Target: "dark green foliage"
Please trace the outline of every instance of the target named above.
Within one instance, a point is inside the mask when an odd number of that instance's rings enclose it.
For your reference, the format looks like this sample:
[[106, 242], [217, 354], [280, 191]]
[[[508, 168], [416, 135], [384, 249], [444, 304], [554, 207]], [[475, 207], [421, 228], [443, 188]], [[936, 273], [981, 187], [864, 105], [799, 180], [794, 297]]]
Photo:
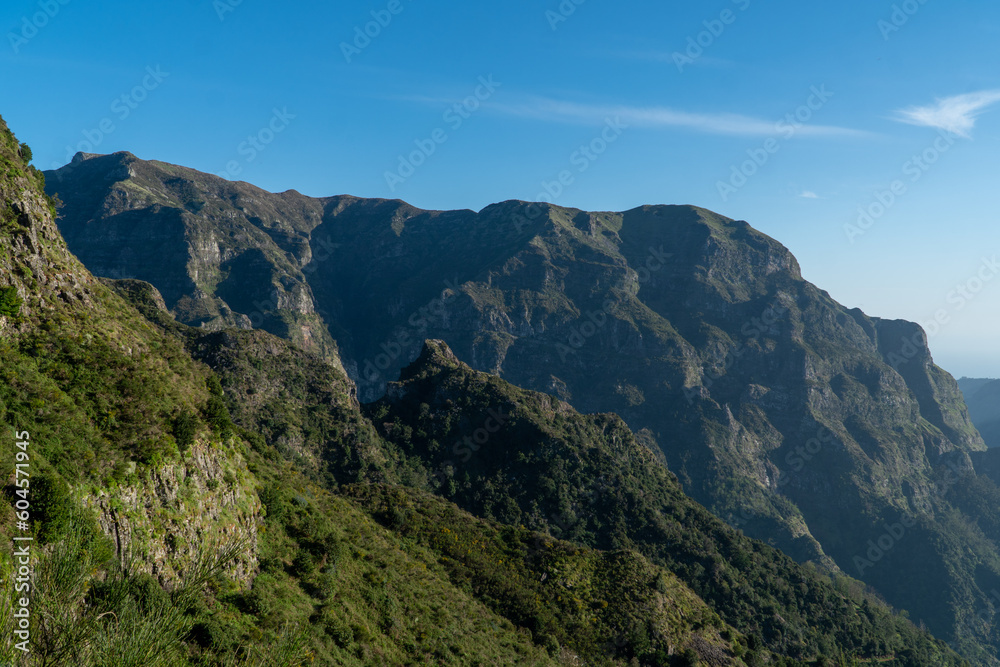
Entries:
[[[743, 537], [686, 496], [677, 481], [648, 449], [637, 443], [625, 424], [613, 415], [581, 416], [551, 397], [517, 389], [499, 379], [464, 367], [441, 342], [430, 342], [422, 357], [404, 372], [400, 388], [366, 410], [384, 415], [379, 422], [384, 436], [412, 455], [411, 462], [428, 470], [429, 487], [473, 513], [503, 523], [547, 531], [555, 537], [602, 549], [634, 549], [676, 574], [737, 629], [751, 636], [750, 650], [759, 649], [757, 635], [769, 651], [801, 660], [813, 659], [818, 654], [843, 652], [865, 660], [917, 647], [921, 659], [939, 664], [959, 664], [945, 646], [880, 606], [867, 603], [860, 587], [851, 592], [847, 578], [842, 593], [829, 579], [761, 543]], [[491, 415], [504, 417], [504, 423], [474, 448], [463, 439], [484, 427]], [[467, 480], [452, 487], [441, 478]], [[451, 444], [436, 449], [431, 441]], [[427, 415], [448, 415], [439, 421]]]
[[723, 656], [731, 656], [733, 633], [716, 614], [675, 578], [632, 551], [599, 553], [520, 528], [495, 526], [469, 516], [445, 501], [404, 489], [371, 485], [356, 485], [345, 490], [348, 497], [358, 500], [379, 522], [436, 553], [452, 580], [484, 601], [492, 609], [516, 625], [530, 630], [536, 643], [557, 657], [560, 647], [567, 647], [600, 665], [610, 658], [627, 662], [635, 658], [642, 665], [663, 665], [672, 647], [689, 643]]
[[171, 373], [147, 358], [126, 354], [121, 348], [95, 336], [88, 337], [70, 331], [64, 326], [51, 326], [51, 334], [41, 330], [20, 341], [19, 350], [7, 349], [7, 361], [0, 369], [0, 375], [6, 374], [8, 382], [0, 384], [0, 399], [5, 400], [8, 421], [17, 421], [37, 433], [50, 461], [67, 480], [73, 481], [98, 470], [111, 471], [123, 456], [149, 465], [173, 455], [174, 449], [170, 439], [174, 426], [170, 414], [181, 408], [183, 387], [171, 383]]
[[33, 154], [31, 148], [25, 143], [20, 143], [20, 153], [22, 158], [26, 164], [30, 163], [33, 158]]
[[[235, 331], [208, 334], [192, 329], [181, 329], [193, 354], [211, 364], [221, 381], [212, 394], [224, 388], [228, 406], [234, 419], [259, 452], [274, 453], [276, 449], [291, 458], [307, 451], [318, 464], [304, 468], [302, 472], [329, 486], [369, 478], [384, 480], [394, 478], [396, 470], [382, 457], [395, 454], [386, 451], [371, 424], [364, 419], [351, 395], [351, 385], [341, 370], [263, 332]], [[273, 447], [264, 448], [265, 442]]]
[[206, 382], [210, 394], [202, 412], [205, 420], [223, 440], [227, 440], [232, 434], [234, 428], [221, 385], [216, 375], [210, 375]]
[[224, 655], [232, 652], [238, 647], [241, 637], [232, 626], [220, 622], [216, 619], [210, 616], [193, 624], [188, 636], [188, 640], [210, 653]]
[[232, 421], [227, 407], [223, 398], [216, 395], [210, 395], [203, 410], [203, 417], [216, 433], [221, 435], [225, 439], [231, 434], [232, 428]]
[[216, 375], [211, 375], [206, 380], [206, 385], [211, 395], [221, 398], [224, 398], [224, 392], [220, 381]]
[[176, 442], [177, 446], [181, 453], [185, 452], [194, 442], [199, 422], [196, 416], [189, 411], [184, 410], [173, 419], [173, 435]]
[[32, 519], [38, 527], [39, 541], [43, 544], [55, 541], [63, 536], [69, 528], [74, 509], [73, 503], [68, 486], [61, 476], [50, 473], [42, 473], [30, 478], [31, 483], [29, 493]]
[[267, 517], [276, 521], [280, 521], [283, 517], [285, 508], [287, 505], [287, 499], [280, 486], [273, 483], [262, 488], [259, 492], [259, 497], [266, 511]]
[[15, 287], [4, 287], [0, 289], [0, 316], [15, 318], [19, 317], [22, 301]]
[[692, 649], [688, 648], [683, 650], [671, 663], [672, 667], [675, 665], [678, 667], [697, 667], [700, 663], [697, 653]]
[[[434, 654], [433, 664], [464, 665], [483, 655], [506, 656], [504, 664], [551, 664], [540, 660], [531, 642], [501, 617], [478, 603], [470, 592], [450, 581], [437, 564], [437, 556], [372, 522], [365, 512], [354, 503], [319, 490], [285, 464], [273, 465], [255, 451], [250, 454], [264, 484], [259, 493], [267, 512], [261, 552], [261, 571], [249, 589], [232, 600], [241, 612], [259, 619], [260, 627], [275, 628], [305, 624], [310, 628], [309, 643], [318, 664], [406, 664]], [[200, 629], [200, 641], [207, 642], [206, 629]], [[445, 524], [434, 523], [436, 530]]]

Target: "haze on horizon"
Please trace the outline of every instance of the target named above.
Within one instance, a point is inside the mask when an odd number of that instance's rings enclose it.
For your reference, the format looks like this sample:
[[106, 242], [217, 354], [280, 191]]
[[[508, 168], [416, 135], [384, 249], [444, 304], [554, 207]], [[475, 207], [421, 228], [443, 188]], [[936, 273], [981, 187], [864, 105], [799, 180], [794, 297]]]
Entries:
[[317, 8], [222, 0], [147, 6], [114, 0], [95, 8], [66, 1], [40, 20], [38, 1], [7, 3], [1, 11], [8, 43], [0, 50], [6, 91], [31, 91], [1, 111], [44, 170], [63, 165], [79, 150], [106, 154], [120, 150], [250, 182], [275, 192], [293, 188], [307, 194], [400, 198], [423, 208], [473, 208], [508, 199], [543, 200], [590, 210], [625, 210], [644, 203], [692, 203], [749, 223], [785, 244], [799, 259], [805, 277], [843, 303], [874, 316], [915, 320], [927, 328], [935, 361], [955, 376], [1000, 377], [995, 333], [1000, 325], [999, 237], [991, 209], [997, 140], [1000, 136], [1000, 80], [992, 64], [997, 62], [1000, 7], [982, 0], [953, 4], [850, 1], [831, 6], [732, 0], [677, 8], [551, 0], [529, 8], [490, 5], [435, 7], [404, 0], [355, 1]]

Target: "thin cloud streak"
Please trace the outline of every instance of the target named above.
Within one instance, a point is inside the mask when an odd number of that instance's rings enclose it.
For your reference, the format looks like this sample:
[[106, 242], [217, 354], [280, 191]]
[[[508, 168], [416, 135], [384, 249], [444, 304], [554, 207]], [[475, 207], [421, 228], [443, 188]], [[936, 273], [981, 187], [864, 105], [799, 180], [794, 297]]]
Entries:
[[[641, 107], [621, 105], [591, 105], [545, 99], [537, 99], [526, 103], [511, 105], [491, 105], [493, 110], [517, 116], [555, 122], [600, 123], [609, 117], [620, 117], [622, 121], [631, 125], [650, 128], [684, 128], [710, 134], [745, 136], [772, 136], [781, 132], [777, 122], [731, 113], [691, 113], [663, 107]], [[870, 133], [843, 127], [806, 124], [796, 127], [796, 135], [819, 137], [871, 137]]]
[[987, 90], [977, 92], [937, 99], [934, 105], [908, 107], [897, 111], [893, 120], [913, 125], [941, 129], [968, 139], [978, 117], [990, 107], [1000, 101], [1000, 90]]
[[[616, 53], [610, 54], [616, 57], [621, 58], [640, 61], [676, 64], [677, 52], [645, 51], [630, 51], [632, 52]], [[687, 65], [698, 65], [725, 68], [730, 68], [739, 65], [736, 61], [720, 58], [715, 58], [703, 55]]]

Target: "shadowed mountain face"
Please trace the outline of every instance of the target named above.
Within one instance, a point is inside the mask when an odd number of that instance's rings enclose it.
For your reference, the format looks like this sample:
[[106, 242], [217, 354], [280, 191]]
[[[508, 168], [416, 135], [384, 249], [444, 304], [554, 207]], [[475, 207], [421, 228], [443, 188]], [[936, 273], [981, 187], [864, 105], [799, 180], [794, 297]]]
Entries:
[[934, 365], [918, 325], [882, 320], [845, 308], [802, 278], [796, 260], [782, 245], [742, 223], [690, 206], [643, 207], [622, 213], [590, 213], [553, 206], [506, 202], [475, 211], [425, 212], [402, 202], [341, 197], [311, 199], [292, 192], [275, 195], [186, 169], [120, 154], [79, 158], [48, 177], [48, 187], [66, 202], [59, 224], [71, 248], [96, 275], [119, 277], [128, 272], [159, 287], [172, 313], [184, 322], [212, 327], [234, 324], [264, 328], [304, 347], [331, 349], [335, 343], [362, 400], [375, 400], [419, 353], [425, 338], [442, 339], [463, 362], [520, 386], [554, 395], [583, 412], [618, 412], [645, 443], [660, 450], [688, 493], [728, 522], [804, 561], [812, 560], [862, 579], [943, 636], [996, 642], [993, 622], [968, 622], [978, 609], [993, 609], [989, 596], [994, 581], [1000, 586], [1000, 556], [981, 507], [957, 495], [975, 475], [969, 455], [986, 448], [969, 419], [956, 381]]
[[967, 403], [970, 418], [981, 434], [987, 446], [991, 448], [1000, 447], [1000, 380], [990, 379], [982, 379], [963, 378], [958, 381]]
[[301, 269], [312, 259], [308, 232], [322, 219], [322, 204], [293, 192], [273, 196], [245, 184], [230, 184], [194, 171], [162, 163], [141, 161], [126, 153], [98, 156], [80, 153], [68, 167], [48, 174], [48, 190], [59, 193], [67, 201], [61, 230], [73, 252], [86, 261], [95, 275], [117, 279], [141, 279], [156, 285], [172, 314], [181, 322], [214, 330], [226, 327], [259, 328], [291, 340], [302, 347], [334, 359], [335, 346], [317, 314], [312, 293]]

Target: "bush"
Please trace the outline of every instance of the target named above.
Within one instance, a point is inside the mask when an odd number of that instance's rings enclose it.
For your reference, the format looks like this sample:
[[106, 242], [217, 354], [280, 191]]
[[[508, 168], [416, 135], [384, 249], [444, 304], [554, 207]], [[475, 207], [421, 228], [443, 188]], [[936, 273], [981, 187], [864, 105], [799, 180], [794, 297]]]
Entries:
[[258, 576], [254, 583], [253, 589], [241, 595], [241, 605], [243, 612], [262, 618], [266, 617], [274, 610], [275, 602], [273, 594], [265, 590], [267, 583], [274, 580], [269, 575], [263, 574]]
[[39, 528], [38, 533], [39, 541], [44, 544], [54, 542], [61, 538], [70, 526], [73, 508], [73, 502], [71, 498], [68, 484], [59, 475], [42, 473], [35, 476], [31, 479], [30, 491], [32, 518]]
[[139, 605], [144, 612], [149, 613], [169, 605], [170, 601], [169, 595], [150, 574], [141, 573], [136, 575], [129, 581], [128, 592]]
[[134, 453], [134, 459], [148, 467], [158, 467], [163, 461], [173, 459], [176, 451], [169, 440], [153, 438], [147, 438], [135, 444]]
[[676, 656], [672, 663], [676, 667], [696, 667], [701, 664], [698, 654], [691, 648], [685, 648], [680, 654]]
[[340, 648], [346, 648], [353, 640], [353, 633], [351, 627], [343, 620], [331, 615], [324, 623], [324, 628], [326, 632]]
[[309, 553], [304, 550], [300, 550], [296, 555], [293, 560], [291, 568], [291, 572], [298, 578], [302, 578], [312, 573], [315, 565]]
[[239, 636], [232, 627], [223, 624], [213, 618], [207, 618], [194, 624], [189, 632], [189, 639], [204, 649], [212, 649], [219, 652], [230, 651], [239, 644]]
[[173, 419], [172, 431], [179, 450], [182, 454], [193, 444], [197, 430], [198, 420], [196, 416], [190, 412], [186, 410]]
[[346, 554], [346, 550], [342, 542], [332, 534], [328, 534], [324, 540], [324, 552], [330, 565], [336, 565], [343, 559]]
[[259, 491], [258, 495], [265, 508], [267, 518], [278, 522], [285, 515], [287, 507], [284, 496], [281, 491], [280, 487], [274, 484], [270, 484]]
[[14, 319], [19, 316], [22, 302], [15, 287], [0, 288], [0, 316], [5, 316]]
[[[203, 412], [204, 418], [211, 426], [214, 432], [220, 436], [224, 440], [230, 437], [234, 428], [229, 411], [221, 394], [221, 389], [218, 384], [218, 380], [214, 376], [209, 379], [209, 385], [210, 395]], [[214, 389], [218, 387], [218, 393]]]
[[26, 164], [31, 162], [33, 158], [33, 154], [31, 148], [25, 143], [20, 143], [20, 151], [23, 158]]

